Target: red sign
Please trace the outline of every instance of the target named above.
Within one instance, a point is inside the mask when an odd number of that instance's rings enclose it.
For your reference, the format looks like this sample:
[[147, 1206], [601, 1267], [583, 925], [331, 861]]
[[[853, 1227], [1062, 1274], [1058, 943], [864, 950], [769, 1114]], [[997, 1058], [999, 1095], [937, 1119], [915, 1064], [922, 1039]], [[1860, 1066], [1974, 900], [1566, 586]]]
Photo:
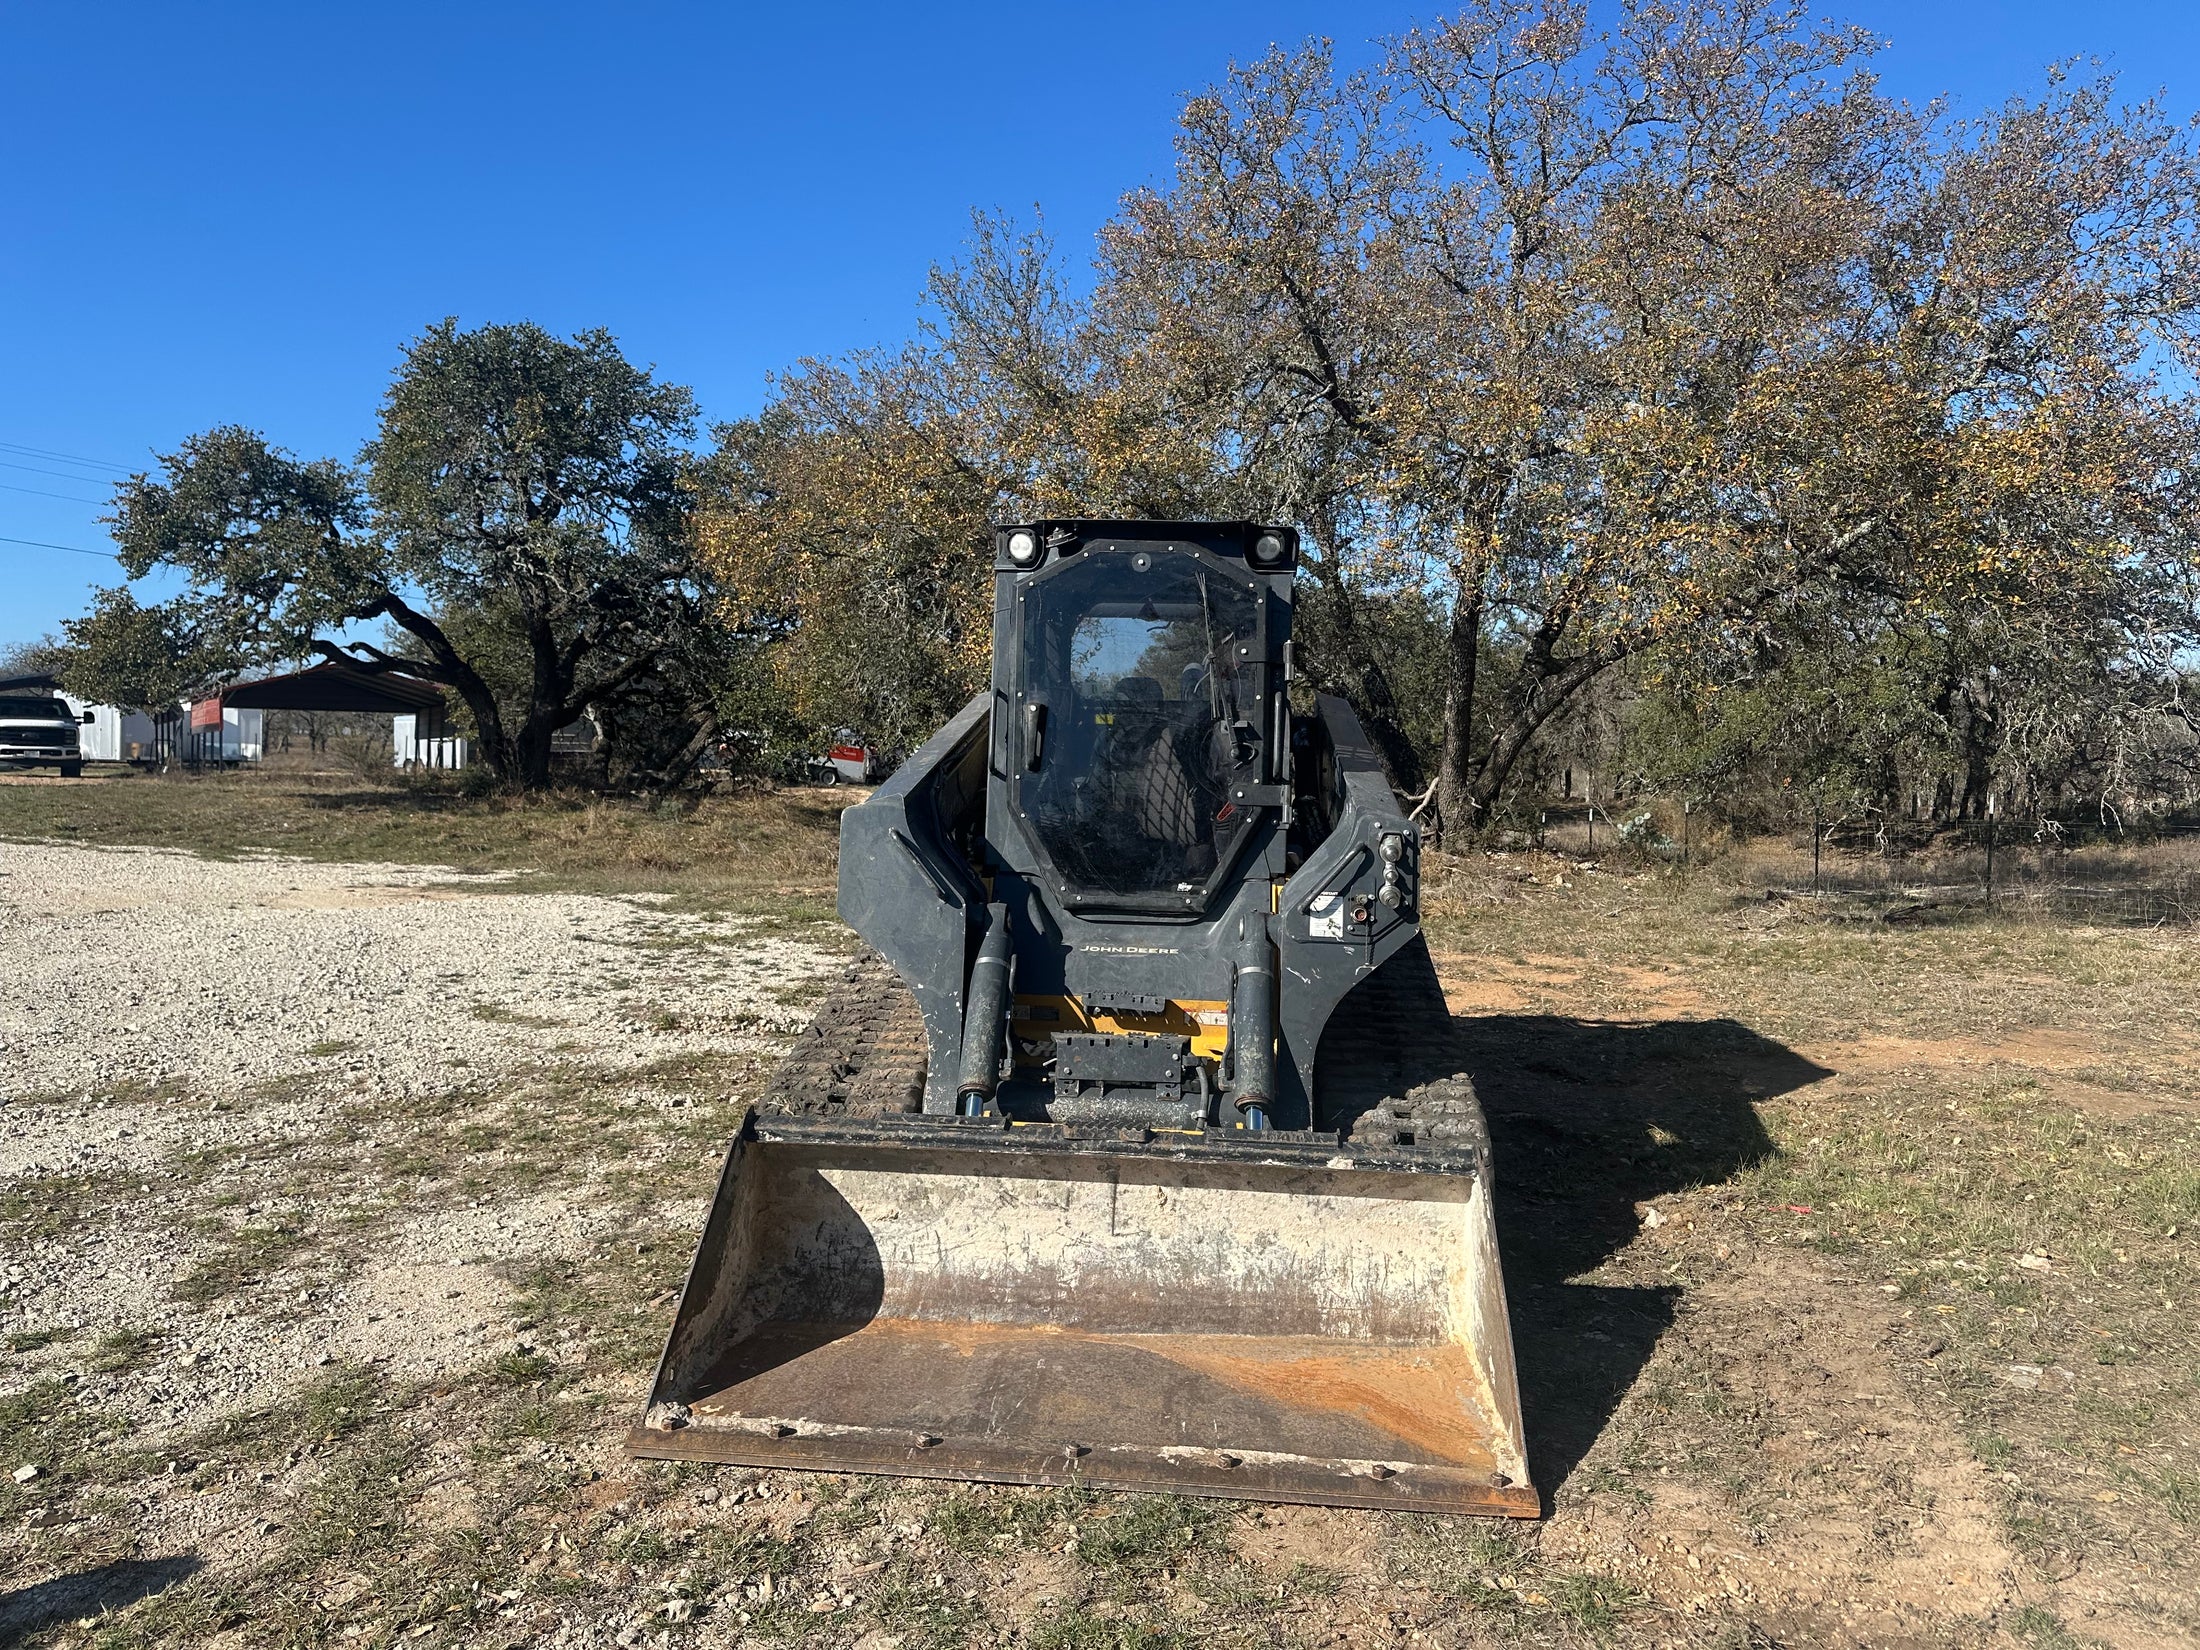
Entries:
[[221, 727], [223, 720], [223, 709], [220, 697], [194, 702], [190, 708], [189, 725], [195, 730]]

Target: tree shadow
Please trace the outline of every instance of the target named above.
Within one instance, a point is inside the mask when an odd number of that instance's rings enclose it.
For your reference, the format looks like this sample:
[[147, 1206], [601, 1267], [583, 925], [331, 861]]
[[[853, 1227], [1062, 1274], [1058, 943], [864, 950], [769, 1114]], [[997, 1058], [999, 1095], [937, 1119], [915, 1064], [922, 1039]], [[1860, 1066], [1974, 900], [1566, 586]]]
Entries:
[[58, 1620], [85, 1617], [119, 1609], [162, 1592], [190, 1578], [204, 1567], [202, 1560], [188, 1555], [149, 1560], [122, 1560], [6, 1592], [0, 1592], [0, 1650], [24, 1641], [29, 1634]]
[[1534, 1014], [1455, 1018], [1452, 1028], [1482, 1100], [1492, 1134], [1496, 1209], [1532, 1467], [1546, 1497], [1564, 1482], [1602, 1431], [1674, 1317], [1678, 1286], [1616, 1286], [1573, 1282], [1627, 1246], [1641, 1229], [1636, 1205], [1729, 1178], [1774, 1154], [1755, 1104], [1832, 1076], [1830, 1071], [1733, 1020], [1599, 1021]]

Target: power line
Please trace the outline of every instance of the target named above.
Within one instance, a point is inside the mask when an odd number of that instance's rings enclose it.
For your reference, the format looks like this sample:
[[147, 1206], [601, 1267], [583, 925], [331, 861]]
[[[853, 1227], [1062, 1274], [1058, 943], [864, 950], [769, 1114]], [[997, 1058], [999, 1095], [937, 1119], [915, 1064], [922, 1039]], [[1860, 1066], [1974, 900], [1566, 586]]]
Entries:
[[51, 549], [106, 559], [120, 559], [115, 553], [96, 551], [44, 541], [35, 541], [0, 535], [0, 543]]
[[103, 482], [106, 478], [86, 476], [80, 473], [46, 468], [0, 458], [0, 467], [62, 479], [79, 480], [91, 485]]
[[74, 495], [65, 495], [45, 490], [4, 483], [0, 483], [0, 489], [83, 504], [99, 504], [107, 501], [93, 498], [85, 498]]
[[110, 461], [4, 441], [0, 441], [0, 449], [34, 457], [95, 467], [121, 473], [129, 473], [129, 467]]

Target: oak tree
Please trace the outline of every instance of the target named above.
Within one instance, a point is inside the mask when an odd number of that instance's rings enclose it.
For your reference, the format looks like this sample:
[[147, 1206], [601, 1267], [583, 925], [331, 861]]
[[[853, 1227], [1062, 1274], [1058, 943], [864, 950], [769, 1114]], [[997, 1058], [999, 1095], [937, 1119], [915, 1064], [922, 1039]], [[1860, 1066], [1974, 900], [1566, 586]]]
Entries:
[[[122, 561], [133, 579], [167, 566], [190, 580], [164, 618], [228, 671], [316, 652], [421, 676], [450, 687], [466, 705], [484, 758], [503, 782], [531, 789], [548, 783], [552, 734], [595, 707], [614, 704], [712, 626], [714, 600], [690, 550], [684, 443], [694, 430], [692, 395], [626, 360], [609, 334], [594, 330], [564, 341], [527, 322], [465, 331], [445, 320], [411, 341], [382, 404], [376, 434], [354, 464], [299, 460], [240, 426], [200, 434], [120, 488], [111, 520]], [[333, 639], [345, 627], [380, 619], [391, 627], [390, 645]]]

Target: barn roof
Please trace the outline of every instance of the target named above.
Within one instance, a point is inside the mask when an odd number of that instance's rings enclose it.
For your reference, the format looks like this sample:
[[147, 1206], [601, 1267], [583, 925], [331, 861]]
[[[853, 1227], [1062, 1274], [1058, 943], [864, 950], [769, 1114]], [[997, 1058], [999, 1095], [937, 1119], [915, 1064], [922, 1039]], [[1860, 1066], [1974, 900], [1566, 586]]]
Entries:
[[331, 661], [292, 673], [238, 684], [221, 691], [220, 702], [226, 708], [369, 712], [389, 714], [412, 714], [445, 706], [444, 694], [438, 686], [407, 675], [338, 661]]

